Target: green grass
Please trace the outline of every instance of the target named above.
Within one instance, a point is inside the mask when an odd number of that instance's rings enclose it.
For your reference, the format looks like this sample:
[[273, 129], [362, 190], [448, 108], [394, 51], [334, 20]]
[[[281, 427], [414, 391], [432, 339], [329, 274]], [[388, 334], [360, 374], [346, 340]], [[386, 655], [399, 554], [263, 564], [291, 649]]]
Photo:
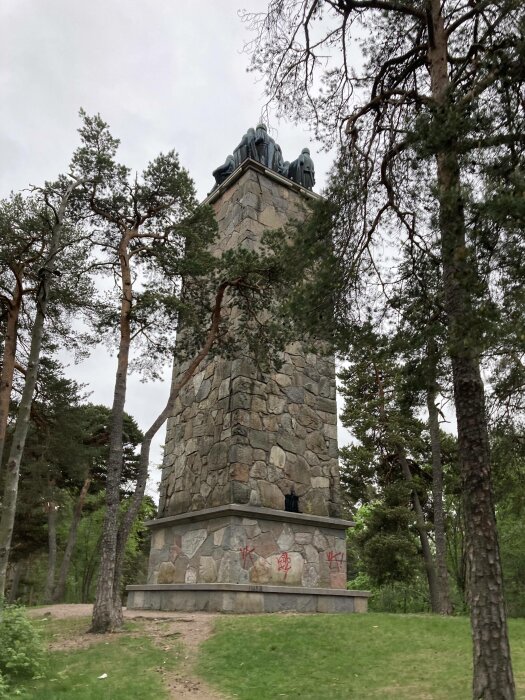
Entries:
[[[48, 668], [44, 678], [26, 682], [22, 688], [20, 697], [24, 700], [128, 700], [136, 698], [142, 700], [163, 700], [170, 697], [162, 679], [164, 671], [173, 670], [177, 664], [180, 646], [170, 641], [160, 647], [145, 635], [140, 633], [141, 625], [137, 623], [125, 623], [125, 633], [95, 636], [89, 640], [90, 646], [69, 651], [52, 651], [49, 656]], [[89, 628], [89, 618], [75, 618], [64, 620], [34, 621], [46, 642], [59, 642], [73, 640]], [[103, 673], [107, 673], [107, 679], [98, 679]]]
[[[285, 697], [306, 700], [471, 700], [471, 647], [469, 621], [466, 617], [448, 618], [426, 615], [400, 615], [371, 613], [367, 615], [276, 615], [217, 618], [215, 635], [202, 646], [197, 669], [202, 678], [237, 700], [280, 700]], [[168, 700], [167, 685], [163, 683], [164, 672], [175, 669], [182, 651], [178, 642], [163, 635], [167, 628], [161, 624], [156, 630], [157, 640], [150, 638], [142, 621], [126, 622], [124, 634], [88, 637], [89, 646], [80, 648], [89, 625], [89, 618], [34, 620], [46, 643], [58, 646], [71, 643], [72, 649], [51, 651], [45, 678], [26, 682], [19, 697], [25, 700]], [[525, 619], [509, 621], [515, 676], [518, 690], [517, 697], [525, 700]], [[97, 678], [104, 673], [109, 675], [104, 679]]]
[[[366, 699], [419, 700], [471, 700], [471, 644], [468, 618], [446, 618], [422, 615], [395, 615], [371, 613], [367, 615], [265, 616], [237, 618], [222, 618], [217, 622], [215, 635], [203, 645], [197, 669], [203, 678], [239, 700], [280, 700], [284, 698], [300, 698], [304, 700], [362, 700]], [[514, 668], [519, 697], [525, 698], [525, 620], [510, 620], [510, 629]]]

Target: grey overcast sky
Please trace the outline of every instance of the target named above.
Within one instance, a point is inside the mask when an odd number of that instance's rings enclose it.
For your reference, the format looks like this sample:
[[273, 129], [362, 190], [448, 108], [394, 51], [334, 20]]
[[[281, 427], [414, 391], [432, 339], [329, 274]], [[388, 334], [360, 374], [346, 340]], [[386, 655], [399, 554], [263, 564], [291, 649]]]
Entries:
[[[267, 0], [46, 0], [1, 0], [0, 13], [0, 196], [55, 177], [66, 170], [71, 155], [78, 143], [79, 107], [91, 114], [98, 112], [110, 125], [112, 133], [121, 140], [120, 161], [139, 171], [157, 154], [174, 148], [194, 179], [201, 200], [214, 184], [210, 172], [225, 160], [248, 127], [257, 125], [264, 103], [263, 84], [246, 71], [249, 59], [242, 48], [251, 35], [238, 16], [239, 9], [264, 11]], [[111, 405], [115, 359], [101, 345], [86, 362], [68, 367], [67, 375], [89, 385], [92, 401]], [[319, 192], [331, 159], [322, 151], [306, 127], [272, 120], [269, 125], [287, 160], [295, 159], [306, 144], [310, 147], [315, 161]], [[145, 430], [167, 398], [169, 367], [164, 382], [143, 384], [135, 377], [129, 383], [127, 410]], [[162, 429], [154, 453], [155, 462], [161, 461]], [[159, 472], [153, 472], [150, 493], [154, 492]]]

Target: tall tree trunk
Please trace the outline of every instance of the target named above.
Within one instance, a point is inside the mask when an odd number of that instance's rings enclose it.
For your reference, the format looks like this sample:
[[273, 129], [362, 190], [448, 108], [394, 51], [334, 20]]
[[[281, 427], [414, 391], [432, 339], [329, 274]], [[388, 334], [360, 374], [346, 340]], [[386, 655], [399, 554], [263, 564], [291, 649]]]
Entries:
[[44, 602], [49, 604], [52, 600], [52, 594], [55, 578], [57, 554], [57, 533], [56, 528], [58, 507], [52, 494], [46, 504], [48, 528], [48, 566], [44, 596]]
[[123, 454], [122, 434], [131, 336], [130, 325], [130, 318], [132, 307], [132, 279], [128, 246], [134, 231], [128, 231], [122, 236], [119, 246], [119, 253], [122, 295], [120, 313], [120, 336], [118, 358], [113, 399], [109, 454], [106, 481], [106, 511], [103, 526], [101, 558], [96, 595], [90, 631], [94, 633], [103, 633], [117, 630], [121, 626], [122, 618], [120, 606], [114, 604], [117, 594], [114, 587], [115, 581], [115, 565], [117, 550], [117, 539], [119, 524], [120, 486]]
[[67, 578], [77, 538], [78, 527], [81, 517], [84, 504], [91, 482], [91, 478], [87, 477], [83, 484], [73, 511], [72, 519], [57, 581], [52, 596], [52, 602], [55, 603], [63, 602], [65, 595]]
[[398, 447], [398, 459], [402, 469], [404, 479], [411, 487], [412, 499], [416, 516], [416, 525], [420, 539], [428, 584], [432, 612], [436, 613], [440, 613], [440, 601], [436, 573], [432, 553], [429, 542], [424, 515], [417, 491], [413, 484], [411, 470], [403, 450]]
[[[475, 312], [472, 302], [471, 290], [475, 276], [467, 249], [459, 163], [452, 135], [447, 150], [437, 154], [437, 178], [443, 271], [443, 286], [449, 334], [449, 352], [451, 360], [458, 433], [459, 456], [465, 512], [469, 597], [473, 643], [473, 699], [478, 700], [515, 700], [515, 691], [507, 627], [499, 549], [494, 509], [484, 391], [480, 374]], [[431, 0], [430, 32], [433, 41], [428, 55], [433, 97], [438, 109], [451, 109], [447, 68], [447, 36], [441, 11], [441, 0]]]
[[432, 485], [436, 558], [436, 568], [439, 597], [439, 606], [441, 614], [448, 615], [452, 614], [452, 606], [450, 598], [448, 574], [446, 556], [446, 545], [445, 522], [443, 502], [443, 474], [438, 410], [436, 404], [436, 390], [435, 384], [427, 389], [427, 405], [429, 416], [429, 428], [432, 458]]
[[66, 189], [57, 207], [51, 207], [54, 217], [48, 254], [45, 262], [40, 271], [40, 282], [36, 297], [36, 312], [33, 326], [24, 386], [17, 414], [16, 423], [9, 455], [6, 466], [3, 506], [0, 521], [0, 598], [5, 594], [6, 575], [16, 510], [20, 466], [29, 427], [31, 407], [37, 379], [46, 313], [50, 294], [54, 260], [60, 248], [67, 205], [72, 194], [82, 181], [74, 180]]
[[18, 320], [21, 306], [23, 290], [22, 289], [22, 282], [19, 276], [17, 280], [16, 289], [8, 309], [7, 314], [2, 363], [2, 369], [0, 377], [0, 474], [2, 468], [3, 456], [7, 427], [16, 356]]
[[95, 548], [89, 557], [84, 560], [84, 566], [82, 574], [81, 593], [81, 603], [90, 603], [90, 594], [91, 586], [98, 562], [98, 555], [102, 542], [102, 534], [98, 539]]
[[12, 604], [16, 602], [18, 595], [18, 590], [24, 566], [24, 562], [22, 560], [18, 560], [13, 567], [13, 574], [9, 594], [7, 599], [8, 603]]
[[29, 427], [31, 407], [37, 380], [39, 363], [45, 319], [51, 285], [52, 266], [55, 257], [59, 249], [67, 200], [65, 196], [59, 209], [59, 218], [53, 229], [47, 260], [40, 273], [41, 279], [37, 297], [36, 312], [31, 337], [31, 342], [24, 386], [18, 410], [12, 443], [6, 467], [3, 505], [0, 520], [0, 597], [4, 596], [7, 568], [16, 511], [20, 466]]

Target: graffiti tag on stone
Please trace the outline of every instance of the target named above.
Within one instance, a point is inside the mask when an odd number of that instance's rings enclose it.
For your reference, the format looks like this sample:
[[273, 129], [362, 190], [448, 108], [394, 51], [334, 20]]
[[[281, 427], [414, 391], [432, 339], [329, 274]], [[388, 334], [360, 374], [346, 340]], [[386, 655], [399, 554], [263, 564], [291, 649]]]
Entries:
[[278, 572], [284, 572], [284, 579], [287, 575], [291, 568], [291, 560], [288, 552], [284, 552], [277, 558], [277, 568]]
[[253, 553], [255, 550], [255, 548], [248, 545], [245, 546], [240, 549], [241, 554], [243, 567], [254, 563]]
[[340, 571], [342, 565], [344, 561], [344, 554], [341, 552], [336, 552], [331, 550], [327, 552], [327, 559], [330, 569]]

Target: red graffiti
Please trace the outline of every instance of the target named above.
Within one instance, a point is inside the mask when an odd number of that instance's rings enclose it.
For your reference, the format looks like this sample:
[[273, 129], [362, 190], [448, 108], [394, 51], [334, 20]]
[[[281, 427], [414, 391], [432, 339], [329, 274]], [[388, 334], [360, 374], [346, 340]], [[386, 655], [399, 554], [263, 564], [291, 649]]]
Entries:
[[340, 571], [342, 565], [344, 561], [344, 554], [341, 552], [336, 552], [331, 550], [327, 552], [327, 558], [330, 569]]
[[285, 576], [283, 577], [286, 578], [287, 574], [291, 568], [291, 560], [288, 552], [284, 552], [277, 558], [277, 568], [278, 572], [284, 572]]
[[247, 545], [242, 547], [240, 551], [241, 552], [243, 567], [246, 567], [247, 564], [253, 564], [254, 562], [253, 553], [256, 549]]

